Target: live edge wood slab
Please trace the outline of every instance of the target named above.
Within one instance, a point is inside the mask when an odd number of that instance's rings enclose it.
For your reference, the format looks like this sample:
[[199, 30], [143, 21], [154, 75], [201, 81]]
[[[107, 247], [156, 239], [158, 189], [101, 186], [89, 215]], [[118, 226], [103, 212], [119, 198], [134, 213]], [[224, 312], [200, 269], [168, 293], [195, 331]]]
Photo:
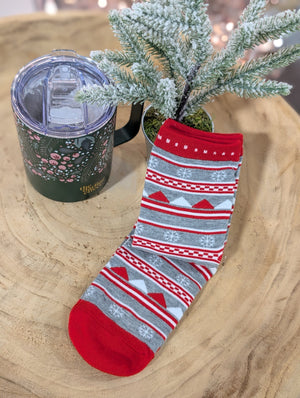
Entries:
[[[207, 107], [214, 120], [216, 132], [243, 132], [245, 141], [245, 152], [235, 210], [223, 262], [214, 278], [205, 287], [175, 331], [150, 365], [141, 373], [129, 378], [114, 377], [97, 371], [82, 360], [73, 347], [68, 337], [67, 327], [69, 311], [130, 230], [138, 215], [146, 165], [146, 150], [141, 132], [134, 140], [115, 149], [111, 177], [105, 189], [96, 198], [76, 203], [61, 203], [49, 200], [36, 192], [26, 180], [10, 105], [10, 84], [18, 69], [34, 58], [48, 53], [55, 48], [71, 48], [84, 55], [95, 49], [113, 48], [117, 45], [109, 27], [106, 14], [70, 13], [50, 17], [42, 14], [0, 19], [0, 118], [1, 122], [0, 151], [1, 166], [0, 173], [0, 397], [107, 398], [167, 398], [272, 397], [295, 398], [300, 396], [299, 295], [299, 241], [300, 121], [298, 116], [282, 98], [255, 100], [244, 100], [226, 94]], [[119, 112], [119, 125], [126, 121], [128, 110], [122, 107]]]

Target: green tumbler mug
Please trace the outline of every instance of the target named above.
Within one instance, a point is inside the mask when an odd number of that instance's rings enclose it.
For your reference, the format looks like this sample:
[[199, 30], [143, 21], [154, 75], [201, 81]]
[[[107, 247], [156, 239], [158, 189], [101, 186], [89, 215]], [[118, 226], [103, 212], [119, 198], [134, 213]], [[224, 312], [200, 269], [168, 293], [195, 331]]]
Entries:
[[104, 85], [109, 83], [108, 79], [91, 59], [81, 56], [71, 50], [55, 50], [50, 54], [37, 58], [22, 68], [16, 76], [12, 84], [11, 93], [12, 106], [17, 128], [19, 140], [26, 172], [29, 180], [36, 190], [50, 199], [66, 202], [72, 202], [86, 199], [99, 193], [109, 178], [111, 168], [113, 147], [131, 139], [138, 133], [143, 109], [143, 104], [132, 105], [129, 123], [115, 132], [116, 114], [116, 107], [110, 105], [103, 107], [92, 104], [82, 103], [75, 100], [74, 95], [77, 90], [87, 85]]

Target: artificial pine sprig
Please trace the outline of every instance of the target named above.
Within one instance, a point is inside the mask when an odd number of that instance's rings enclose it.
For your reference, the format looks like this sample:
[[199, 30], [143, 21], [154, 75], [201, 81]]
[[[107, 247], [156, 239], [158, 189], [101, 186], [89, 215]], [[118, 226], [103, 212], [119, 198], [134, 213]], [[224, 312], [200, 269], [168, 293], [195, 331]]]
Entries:
[[295, 61], [300, 57], [300, 44], [290, 47], [284, 48], [277, 51], [247, 62], [241, 65], [233, 72], [231, 72], [231, 77], [239, 77], [248, 76], [259, 77], [267, 74], [273, 70], [279, 68], [285, 67]]
[[81, 100], [95, 103], [117, 105], [121, 103], [134, 103], [148, 101], [167, 118], [170, 117], [180, 121], [186, 116], [194, 113], [205, 103], [226, 92], [230, 92], [245, 97], [259, 97], [289, 94], [292, 87], [285, 83], [264, 80], [264, 76], [274, 69], [289, 65], [300, 56], [300, 46], [293, 46], [253, 60], [241, 65], [240, 60], [247, 50], [267, 41], [277, 39], [300, 28], [300, 12], [288, 10], [273, 16], [264, 16], [268, 0], [251, 0], [241, 15], [236, 28], [232, 33], [226, 47], [219, 51], [214, 51], [210, 40], [212, 29], [207, 13], [207, 5], [205, 0], [145, 0], [135, 4], [129, 9], [111, 12], [108, 19], [122, 47], [122, 51], [93, 51], [90, 56], [97, 62], [99, 68], [107, 74], [112, 83], [101, 86], [87, 86], [78, 93], [77, 97]]
[[[233, 32], [226, 47], [221, 51], [216, 53], [210, 61], [204, 67], [202, 71], [198, 75], [195, 81], [195, 88], [197, 88], [213, 84], [215, 83], [217, 79], [222, 78], [224, 74], [236, 65], [238, 60], [244, 56], [245, 51], [253, 48], [258, 45], [267, 41], [280, 38], [284, 33], [294, 31], [300, 26], [300, 12], [293, 12], [289, 10], [272, 17], [265, 17], [255, 22], [248, 22], [249, 18], [244, 20], [247, 22], [240, 23], [238, 28]], [[251, 1], [248, 7], [251, 7]]]
[[153, 8], [154, 4], [142, 3], [137, 3], [132, 6], [132, 9], [125, 9], [122, 15], [127, 24], [129, 24], [135, 27], [135, 31], [141, 40], [146, 42], [149, 48], [155, 48], [160, 59], [164, 58], [169, 63], [169, 68], [175, 77], [184, 76], [188, 73], [188, 65], [189, 61], [188, 54], [188, 49], [185, 41], [182, 37], [178, 37], [178, 31], [183, 32], [183, 25], [181, 20], [178, 16], [180, 9], [178, 6], [175, 12], [168, 6], [164, 7], [158, 4], [154, 8], [155, 9], [160, 10], [160, 12], [156, 13], [157, 21], [152, 18], [148, 21], [147, 14], [148, 13], [142, 12], [150, 6]]
[[283, 35], [291, 33], [295, 30], [295, 26], [299, 26], [300, 16], [300, 12], [294, 12], [290, 10], [287, 10], [276, 15], [267, 17], [261, 18], [254, 22], [250, 22], [242, 23], [239, 28], [234, 31], [225, 50], [226, 55], [231, 55], [231, 58], [240, 58], [243, 54], [245, 50], [250, 49], [269, 40], [279, 39]]
[[266, 4], [267, 6], [266, 0], [252, 0], [242, 13], [239, 20], [238, 26], [242, 25], [240, 24], [254, 22], [265, 13], [266, 9]]
[[100, 63], [103, 59], [107, 59], [107, 60], [121, 66], [129, 67], [137, 60], [124, 51], [119, 51], [105, 50], [103, 51], [91, 51], [90, 55], [93, 60], [98, 63]]

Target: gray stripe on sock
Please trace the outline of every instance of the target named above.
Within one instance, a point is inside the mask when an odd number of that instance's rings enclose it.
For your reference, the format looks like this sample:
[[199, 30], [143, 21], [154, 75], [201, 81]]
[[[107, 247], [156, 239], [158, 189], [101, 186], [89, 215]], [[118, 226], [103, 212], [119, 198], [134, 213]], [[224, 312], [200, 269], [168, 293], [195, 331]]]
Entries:
[[216, 182], [225, 183], [229, 183], [234, 182], [238, 171], [232, 168], [228, 169], [214, 170], [189, 168], [171, 165], [168, 163], [158, 158], [154, 157], [149, 164], [149, 169], [150, 169], [177, 179], [181, 179], [187, 181], [199, 181], [199, 171], [201, 174], [201, 182], [207, 182], [218, 183]]
[[168, 152], [160, 148], [156, 147], [155, 146], [154, 151], [154, 152], [158, 154], [168, 158], [175, 162], [188, 165], [189, 164], [193, 164], [193, 166], [201, 166], [212, 167], [216, 167], [216, 165], [222, 167], [237, 167], [239, 163], [240, 162], [227, 160], [225, 161], [214, 161], [191, 159], [178, 156]]
[[[145, 224], [140, 223], [137, 228], [136, 235], [147, 239], [163, 242], [161, 243], [180, 244], [178, 245], [193, 247], [191, 248], [198, 247], [204, 249], [212, 250], [217, 249], [223, 247], [225, 238], [227, 232], [226, 228], [224, 233], [220, 234], [215, 234], [211, 235], [188, 232], [184, 232], [176, 230], [176, 226], [172, 230]], [[205, 223], [203, 230], [206, 231], [207, 229]]]

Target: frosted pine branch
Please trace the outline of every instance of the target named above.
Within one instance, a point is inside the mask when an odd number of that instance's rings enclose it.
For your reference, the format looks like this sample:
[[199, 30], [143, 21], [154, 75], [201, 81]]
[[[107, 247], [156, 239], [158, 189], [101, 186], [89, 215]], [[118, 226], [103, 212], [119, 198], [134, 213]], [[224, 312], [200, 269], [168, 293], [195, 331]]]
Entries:
[[[197, 89], [204, 86], [208, 87], [217, 81], [217, 79], [221, 77], [223, 72], [223, 69], [228, 70], [235, 62], [238, 57], [236, 54], [233, 58], [233, 62], [230, 64], [228, 61], [228, 57], [230, 59], [226, 53], [226, 49], [220, 52], [213, 55], [210, 60], [206, 64], [197, 77], [195, 77], [194, 88]], [[246, 23], [254, 22], [265, 12], [267, 0], [251, 0], [248, 5], [240, 16], [239, 27]]]
[[258, 45], [272, 39], [272, 40], [280, 38], [284, 34], [290, 33], [299, 29], [300, 25], [300, 12], [293, 12], [289, 10], [275, 16], [262, 18], [255, 22], [247, 22], [240, 25], [233, 33], [225, 49], [214, 55], [210, 62], [207, 63], [202, 70], [200, 70], [195, 82], [195, 88], [207, 86], [214, 83], [236, 64], [239, 59], [244, 56], [246, 50], [253, 48]]
[[287, 95], [292, 87], [284, 83], [262, 80], [263, 76], [277, 68], [286, 66], [297, 59], [300, 54], [299, 46], [293, 46], [240, 65], [240, 60], [246, 51], [270, 40], [277, 39], [300, 28], [300, 12], [288, 10], [273, 16], [264, 16], [267, 0], [251, 0], [241, 15], [237, 27], [232, 33], [226, 47], [220, 51], [214, 51], [211, 42], [212, 27], [207, 14], [207, 3], [203, 0], [141, 0], [130, 8], [111, 12], [109, 18], [113, 31], [119, 39], [122, 49], [114, 51], [110, 50], [92, 52], [91, 56], [112, 82], [103, 86], [87, 86], [78, 93], [80, 100], [101, 104], [101, 105], [150, 101], [155, 109], [161, 112], [166, 118], [171, 117], [181, 121], [184, 116], [194, 113], [204, 104], [227, 91], [246, 97], [256, 97], [276, 95]]
[[147, 28], [153, 30], [159, 31], [162, 35], [166, 35], [175, 34], [177, 30], [183, 31], [185, 27], [184, 20], [181, 11], [180, 4], [177, 2], [170, 2], [174, 4], [165, 5], [159, 4], [156, 2], [152, 4], [146, 3], [134, 3], [131, 9], [125, 9], [123, 12], [123, 17], [128, 17], [138, 25], [143, 25]]
[[280, 50], [274, 53], [248, 62], [229, 73], [224, 79], [220, 79], [215, 85], [206, 90], [199, 91], [193, 96], [188, 105], [187, 109], [187, 113], [190, 114], [194, 113], [200, 105], [211, 101], [213, 97], [220, 95], [227, 91], [236, 94], [240, 96], [249, 97], [272, 96], [277, 95], [288, 95], [292, 87], [284, 83], [280, 84], [273, 82], [258, 80], [259, 77], [268, 73], [274, 69], [284, 67], [297, 59], [300, 55], [300, 44], [292, 47]]
[[281, 49], [273, 53], [271, 53], [257, 59], [246, 62], [245, 64], [238, 67], [235, 71], [231, 72], [231, 78], [244, 76], [248, 76], [259, 77], [263, 75], [266, 75], [275, 69], [285, 67], [295, 61], [300, 57], [300, 45], [296, 45], [288, 48]]
[[100, 63], [101, 61], [105, 59], [109, 61], [119, 65], [120, 66], [130, 67], [136, 60], [136, 58], [131, 56], [124, 51], [116, 51], [107, 50], [103, 51], [91, 51], [90, 56], [96, 63]]
[[146, 58], [146, 52], [143, 45], [139, 40], [138, 37], [130, 24], [126, 24], [122, 19], [121, 15], [117, 10], [112, 10], [109, 15], [109, 20], [116, 36], [117, 36], [124, 51], [130, 56], [141, 58]]
[[116, 85], [121, 83], [121, 84], [125, 83], [126, 85], [130, 85], [130, 84], [134, 85], [138, 84], [138, 80], [133, 76], [129, 73], [128, 69], [122, 68], [121, 68], [116, 64], [112, 62], [111, 62], [107, 59], [105, 58], [100, 61], [97, 64], [99, 68], [100, 69], [104, 72], [109, 79], [114, 81]]
[[248, 78], [237, 78], [233, 81], [229, 81], [220, 85], [216, 85], [201, 93], [195, 94], [192, 96], [187, 106], [187, 110], [186, 114], [194, 114], [199, 108], [199, 107], [213, 100], [213, 98], [226, 92], [229, 92], [237, 95], [241, 97], [250, 98], [266, 97], [278, 95], [289, 95], [292, 86], [286, 83], [267, 80], [260, 80], [256, 78], [246, 77]]
[[[76, 96], [78, 100], [87, 102], [93, 104], [97, 104], [101, 105], [108, 104], [115, 106], [122, 104], [144, 102], [149, 99], [157, 109], [160, 109], [163, 114], [168, 118], [174, 118], [176, 106], [176, 88], [173, 81], [169, 79], [160, 79], [155, 87], [145, 87], [140, 83], [131, 81], [130, 84], [114, 85], [110, 84], [106, 84], [102, 86], [96, 85], [89, 85], [79, 91]], [[159, 97], [155, 94], [159, 92]]]
[[[152, 48], [156, 51], [160, 58], [164, 58], [169, 65], [169, 69], [172, 70], [174, 76], [179, 75], [185, 76], [188, 72], [189, 67], [187, 65], [189, 61], [186, 44], [177, 33], [182, 31], [182, 27], [176, 17], [176, 13], [168, 15], [166, 11], [161, 13], [161, 18], [163, 23], [151, 19], [147, 21], [147, 14], [143, 15], [139, 12], [134, 12], [138, 9], [140, 12], [143, 7], [136, 7], [131, 10], [124, 10], [123, 15], [124, 20], [133, 27], [135, 31], [142, 41], [146, 42], [148, 49]], [[148, 4], [138, 3], [135, 6], [145, 6]], [[163, 8], [157, 5], [157, 8], [161, 9]]]
[[167, 118], [175, 118], [176, 104], [177, 106], [176, 99], [177, 94], [176, 87], [173, 80], [167, 78], [165, 79], [161, 79], [156, 88], [160, 95], [155, 97], [155, 100], [151, 102], [155, 108], [160, 110], [161, 113]]
[[252, 0], [254, 1], [250, 1], [250, 2], [243, 12], [240, 17], [239, 24], [239, 26], [244, 23], [254, 22], [265, 13], [267, 4], [267, 0]]
[[224, 94], [226, 91], [225, 85], [219, 85], [217, 84], [212, 86], [206, 90], [200, 91], [197, 90], [192, 93], [187, 104], [184, 116], [193, 114], [202, 106], [211, 101], [217, 96]]
[[196, 64], [200, 64], [206, 60], [213, 52], [213, 47], [210, 40], [210, 37], [212, 33], [212, 28], [207, 12], [207, 5], [204, 1], [200, 0], [183, 1], [184, 5], [183, 14], [185, 21], [185, 26], [189, 28], [187, 30], [186, 27], [184, 32], [188, 38], [191, 51], [191, 56], [194, 60]]
[[236, 80], [232, 83], [225, 84], [224, 87], [226, 91], [233, 93], [241, 97], [249, 98], [268, 97], [268, 96], [283, 95], [285, 96], [289, 94], [292, 86], [286, 83], [269, 80], [268, 81], [248, 78]]
[[282, 35], [290, 33], [297, 30], [300, 24], [300, 12], [293, 12], [290, 10], [280, 13], [275, 16], [261, 18], [257, 21], [253, 22], [247, 22], [243, 24], [237, 29], [233, 33], [224, 52], [224, 57], [234, 60], [243, 56], [245, 51], [265, 42], [269, 40], [274, 40], [280, 38]]
[[102, 86], [96, 85], [89, 85], [80, 90], [75, 97], [80, 101], [87, 102], [92, 104], [117, 106], [118, 104], [122, 104], [144, 102], [149, 98], [153, 98], [152, 93], [149, 93], [146, 88], [139, 84], [133, 84], [129, 86], [125, 85], [120, 86], [110, 85], [106, 84]]

